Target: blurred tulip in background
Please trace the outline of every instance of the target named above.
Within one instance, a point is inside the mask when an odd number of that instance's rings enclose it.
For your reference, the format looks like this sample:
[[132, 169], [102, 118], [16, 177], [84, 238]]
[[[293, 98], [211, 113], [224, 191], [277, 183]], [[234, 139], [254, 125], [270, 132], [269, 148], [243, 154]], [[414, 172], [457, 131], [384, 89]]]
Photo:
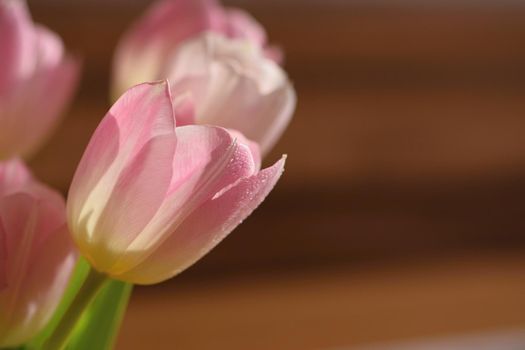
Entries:
[[7, 159], [14, 156], [27, 156], [32, 154], [45, 140], [56, 125], [60, 116], [71, 97], [77, 80], [79, 66], [77, 61], [65, 53], [63, 43], [57, 35], [46, 28], [33, 22], [24, 0], [0, 0], [0, 159]]
[[66, 226], [64, 201], [60, 194], [33, 179], [24, 164], [17, 159], [0, 164], [0, 347], [8, 347], [20, 345], [33, 337], [46, 325], [60, 302], [76, 260], [76, 253]]
[[281, 61], [281, 53], [277, 48], [267, 46], [266, 33], [260, 24], [243, 10], [223, 8], [217, 1], [197, 0], [163, 0], [156, 3], [122, 38], [116, 50], [113, 67], [113, 92], [115, 99], [128, 88], [139, 83], [169, 78], [175, 96], [186, 93], [196, 102], [195, 119], [183, 122], [216, 125], [237, 130], [250, 139], [260, 144], [263, 153], [267, 153], [277, 141], [287, 126], [295, 109], [296, 99], [294, 90], [286, 74], [277, 62]]

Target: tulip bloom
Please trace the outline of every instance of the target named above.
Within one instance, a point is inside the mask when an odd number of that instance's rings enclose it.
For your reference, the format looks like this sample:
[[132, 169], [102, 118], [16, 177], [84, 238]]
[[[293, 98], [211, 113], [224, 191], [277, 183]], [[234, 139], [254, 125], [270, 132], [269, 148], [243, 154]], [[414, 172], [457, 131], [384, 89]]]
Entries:
[[215, 125], [238, 130], [250, 139], [260, 144], [263, 153], [267, 153], [278, 139], [288, 124], [295, 108], [296, 99], [294, 90], [285, 73], [272, 57], [276, 57], [276, 49], [267, 48], [265, 30], [249, 15], [237, 9], [224, 9], [213, 0], [164, 0], [157, 3], [123, 38], [117, 49], [114, 62], [113, 92], [116, 97], [131, 86], [142, 82], [166, 79], [170, 81], [175, 96], [186, 93], [193, 99], [197, 108], [194, 120], [184, 122]]
[[245, 39], [264, 50], [268, 56], [274, 58], [277, 62], [280, 58], [280, 53], [278, 49], [268, 46], [265, 30], [254, 18], [247, 13], [239, 9], [222, 7], [217, 0], [159, 0], [125, 33], [116, 50], [114, 65], [114, 90], [116, 98], [131, 86], [160, 77], [169, 62], [169, 57], [181, 43], [208, 31], [215, 32], [230, 38]]
[[70, 189], [68, 201], [68, 219], [70, 230], [80, 251], [96, 270], [113, 278], [137, 284], [152, 284], [168, 279], [188, 267], [212, 249], [261, 203], [274, 186], [283, 171], [284, 158], [267, 169], [259, 170], [260, 158], [254, 144], [248, 145], [239, 137], [220, 127], [193, 125], [176, 127], [175, 115], [189, 112], [184, 103], [173, 105], [168, 83], [140, 84], [127, 91], [112, 107], [95, 132], [78, 167]]
[[62, 41], [56, 34], [41, 26], [33, 23], [25, 2], [21, 0], [0, 0], [0, 159], [7, 159], [13, 156], [27, 156], [34, 152], [48, 136], [58, 122], [58, 118], [71, 96], [77, 79], [78, 65], [73, 59], [65, 54]]
[[61, 298], [76, 260], [76, 254], [66, 226], [64, 200], [59, 194], [34, 180], [21, 162], [16, 159], [5, 163], [0, 163], [0, 347], [17, 346], [27, 341], [38, 333], [51, 317]]

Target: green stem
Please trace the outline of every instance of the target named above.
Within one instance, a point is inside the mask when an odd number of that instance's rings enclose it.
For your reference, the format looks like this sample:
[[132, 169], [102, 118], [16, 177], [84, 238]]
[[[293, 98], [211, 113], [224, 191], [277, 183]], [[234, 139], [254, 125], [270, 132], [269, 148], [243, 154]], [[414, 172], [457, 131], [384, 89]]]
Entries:
[[83, 313], [104, 285], [110, 279], [91, 268], [90, 269], [85, 280], [69, 308], [60, 321], [57, 327], [48, 339], [43, 345], [42, 350], [61, 350], [65, 348], [75, 326], [81, 317]]

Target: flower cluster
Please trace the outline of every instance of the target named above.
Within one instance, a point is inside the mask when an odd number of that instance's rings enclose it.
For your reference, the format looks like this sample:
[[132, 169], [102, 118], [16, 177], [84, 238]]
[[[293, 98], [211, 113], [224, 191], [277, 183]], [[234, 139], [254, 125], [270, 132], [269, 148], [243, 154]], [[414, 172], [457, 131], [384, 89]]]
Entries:
[[[279, 49], [268, 44], [265, 31], [253, 17], [239, 9], [225, 8], [215, 0], [162, 0], [154, 4], [123, 36], [116, 49], [113, 65], [112, 95], [115, 102], [94, 132], [75, 173], [66, 202], [59, 194], [33, 178], [22, 159], [32, 155], [51, 133], [72, 97], [80, 71], [78, 60], [65, 52], [61, 38], [46, 28], [33, 22], [24, 0], [0, 0], [0, 348], [34, 344], [36, 348], [62, 349], [67, 347], [77, 323], [109, 279], [137, 285], [159, 283], [181, 272], [211, 250], [254, 210], [274, 187], [284, 169], [285, 156], [269, 167], [261, 169], [262, 158], [274, 146], [289, 122], [295, 108], [295, 91], [280, 64], [283, 55]], [[75, 278], [75, 265], [79, 256], [90, 265], [87, 277]], [[68, 304], [60, 301], [72, 289], [74, 294]]]

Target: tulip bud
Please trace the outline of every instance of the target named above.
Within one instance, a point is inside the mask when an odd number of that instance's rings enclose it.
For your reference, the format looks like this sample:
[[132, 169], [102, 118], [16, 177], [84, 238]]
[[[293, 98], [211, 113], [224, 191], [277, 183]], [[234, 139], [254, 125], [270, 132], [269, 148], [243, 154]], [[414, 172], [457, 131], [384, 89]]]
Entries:
[[113, 93], [118, 96], [129, 87], [142, 82], [166, 79], [170, 81], [175, 96], [188, 92], [194, 100], [197, 108], [194, 123], [217, 125], [238, 130], [250, 139], [260, 144], [263, 154], [267, 153], [278, 139], [288, 124], [295, 108], [296, 99], [294, 90], [285, 73], [273, 58], [280, 56], [277, 50], [267, 47], [265, 30], [250, 16], [241, 10], [223, 8], [216, 1], [198, 0], [164, 0], [159, 2], [124, 36], [117, 49], [114, 62]]
[[68, 219], [70, 230], [79, 249], [95, 269], [116, 279], [139, 284], [152, 284], [168, 279], [191, 265], [215, 246], [260, 204], [275, 185], [283, 170], [284, 158], [265, 170], [259, 171], [259, 156], [239, 138], [221, 127], [194, 125], [177, 127], [168, 82], [138, 85], [126, 92], [109, 111], [95, 132], [76, 171], [68, 197]]
[[57, 193], [34, 180], [21, 162], [16, 159], [0, 164], [0, 347], [18, 346], [36, 335], [47, 323], [57, 307], [66, 287], [76, 259], [76, 254], [65, 223], [65, 206], [63, 198]]
[[62, 41], [56, 34], [41, 26], [33, 23], [24, 0], [0, 0], [0, 159], [7, 159], [13, 156], [28, 156], [40, 146], [56, 125], [60, 114], [71, 97], [78, 73], [78, 64], [70, 57], [65, 54]]

